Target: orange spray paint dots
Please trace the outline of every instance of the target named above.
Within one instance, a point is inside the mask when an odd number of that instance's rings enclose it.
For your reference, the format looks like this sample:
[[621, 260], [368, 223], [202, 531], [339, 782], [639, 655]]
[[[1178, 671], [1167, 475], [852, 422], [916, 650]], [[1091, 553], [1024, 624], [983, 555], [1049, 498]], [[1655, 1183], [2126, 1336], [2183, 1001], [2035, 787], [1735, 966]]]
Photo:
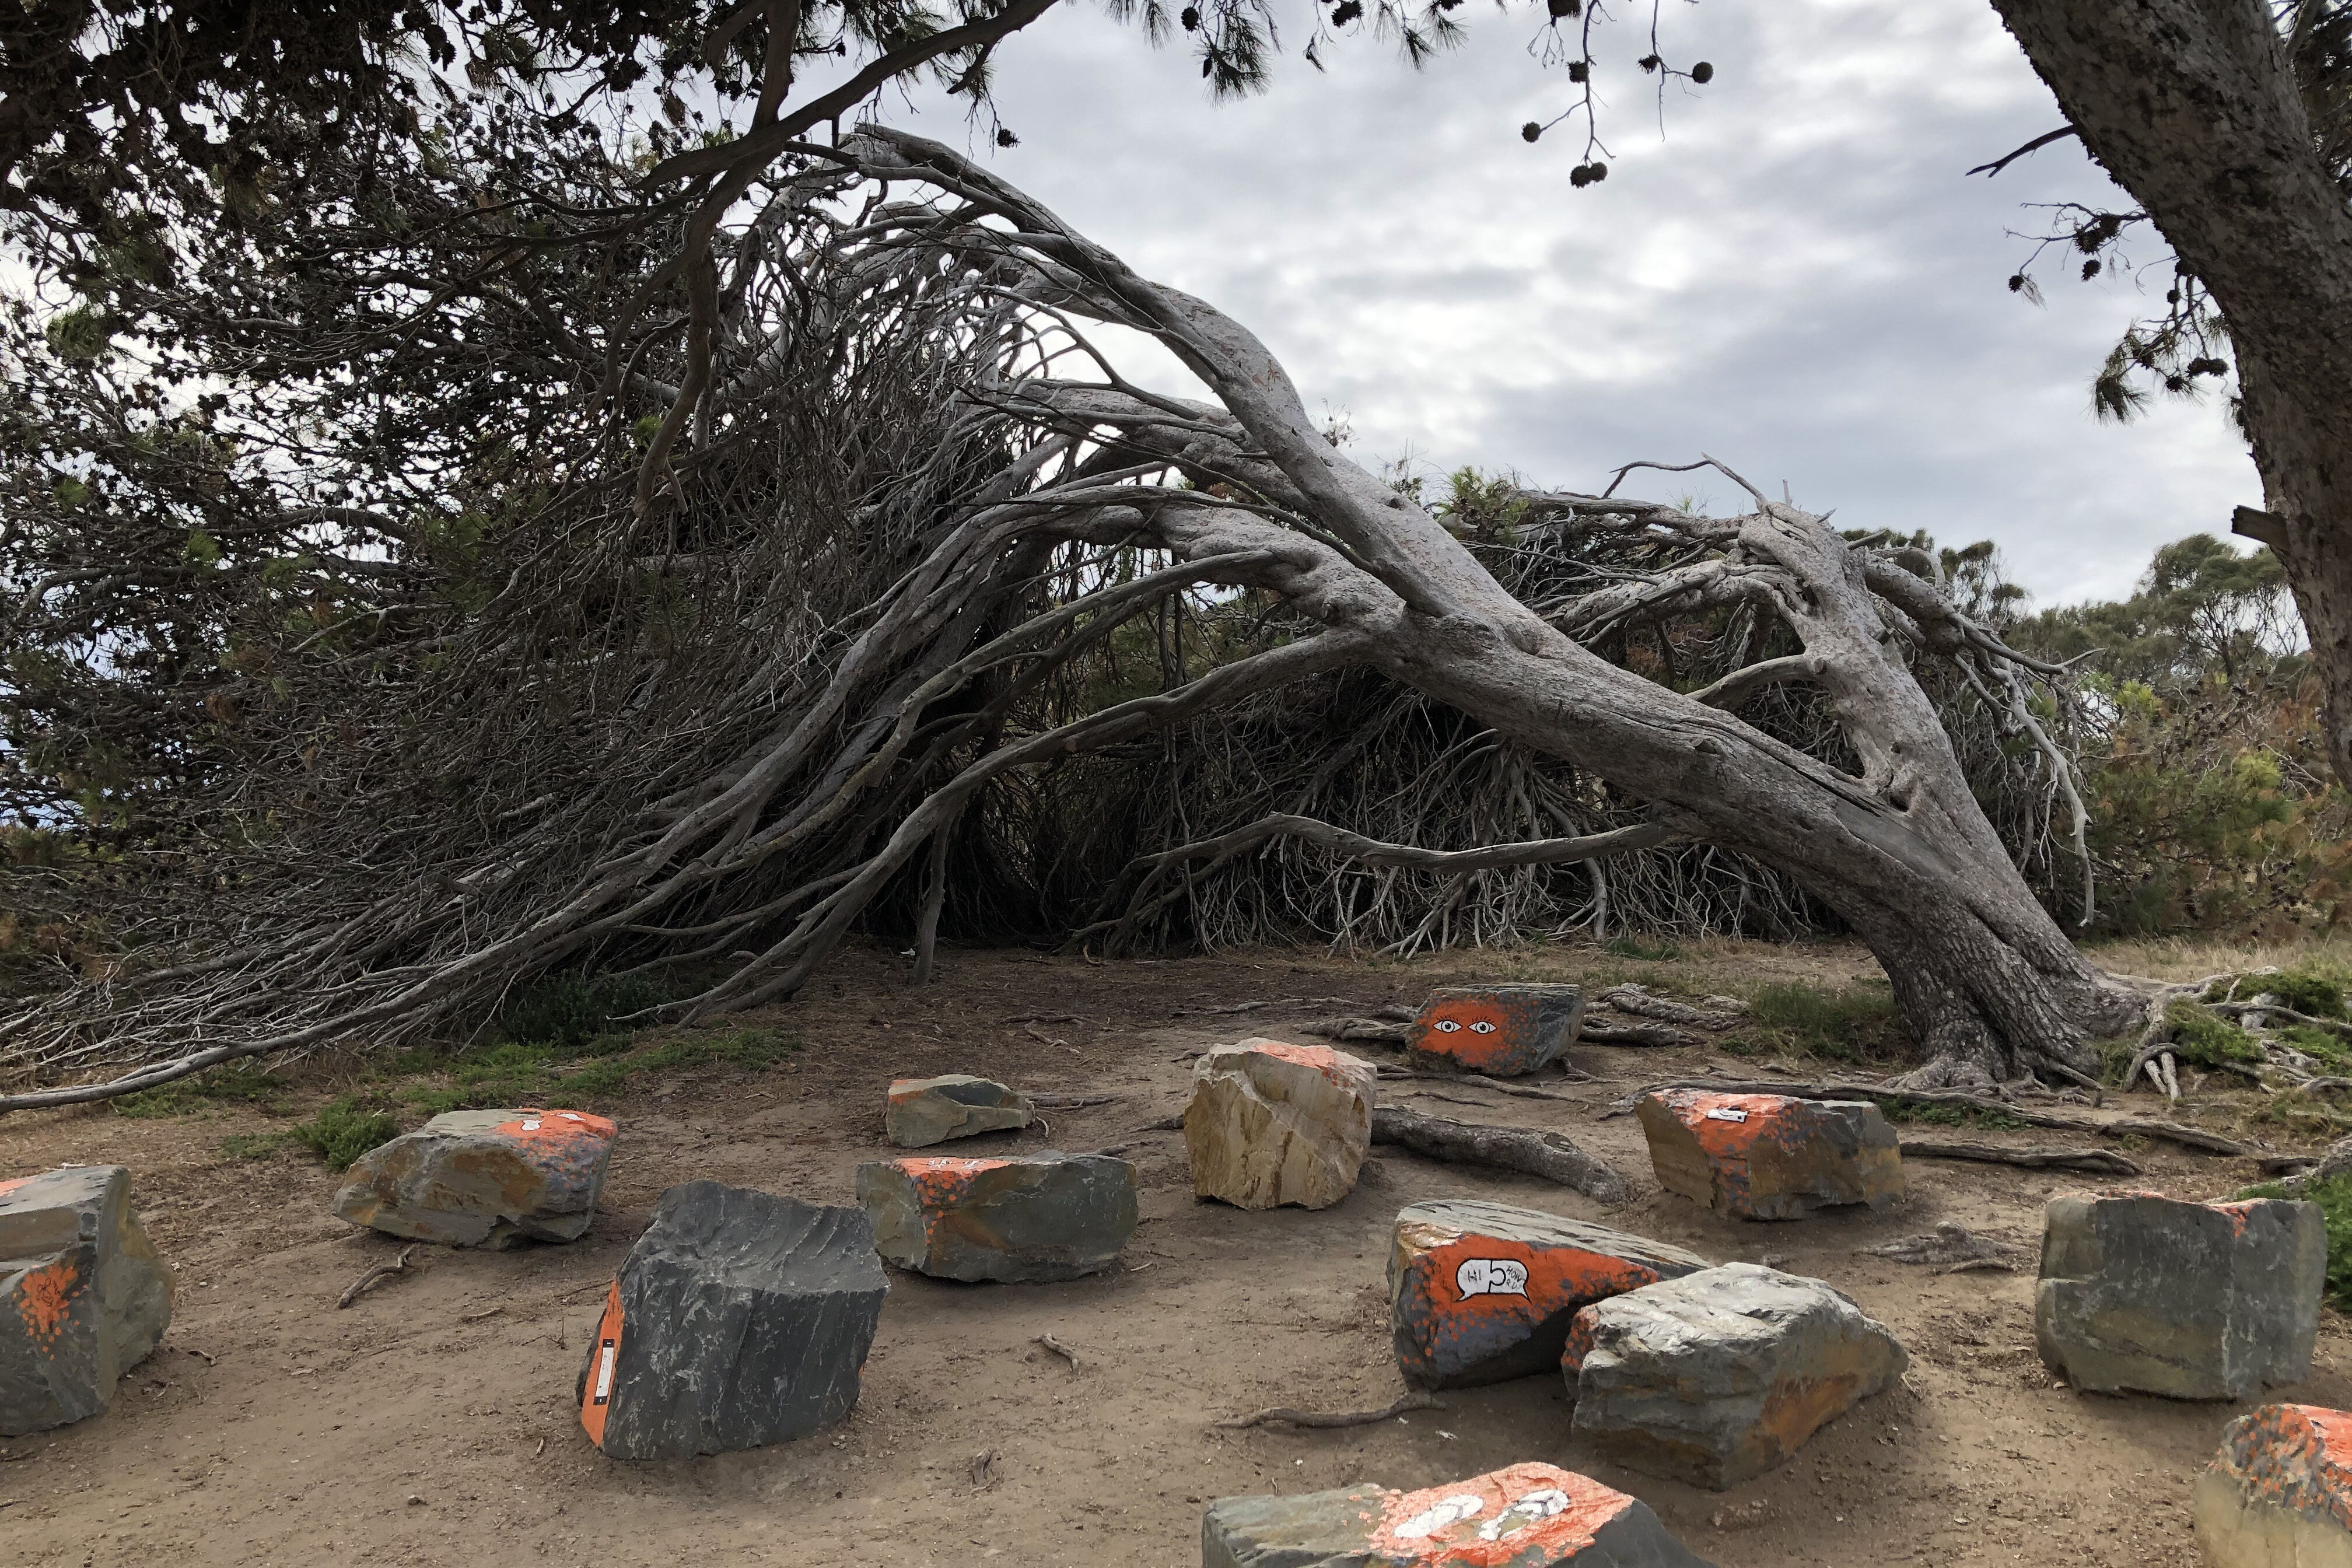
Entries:
[[33, 1342], [45, 1352], [52, 1350], [66, 1326], [81, 1281], [79, 1272], [70, 1259], [62, 1258], [23, 1274], [16, 1290], [16, 1307]]

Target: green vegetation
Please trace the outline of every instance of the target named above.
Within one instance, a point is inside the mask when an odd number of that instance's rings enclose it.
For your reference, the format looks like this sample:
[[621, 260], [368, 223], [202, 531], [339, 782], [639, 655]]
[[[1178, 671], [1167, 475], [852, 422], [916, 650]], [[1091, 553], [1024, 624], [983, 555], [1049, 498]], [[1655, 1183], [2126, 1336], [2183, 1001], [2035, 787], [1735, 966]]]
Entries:
[[248, 1061], [237, 1061], [177, 1081], [107, 1102], [115, 1114], [136, 1119], [174, 1117], [228, 1104], [252, 1104], [271, 1114], [282, 1114], [283, 1081]]
[[390, 1115], [366, 1105], [358, 1094], [341, 1096], [320, 1109], [311, 1119], [297, 1125], [289, 1134], [294, 1141], [320, 1153], [331, 1170], [341, 1172], [361, 1155], [398, 1135], [400, 1127]]
[[2264, 1059], [2260, 1045], [2251, 1035], [2200, 1005], [2184, 999], [2172, 1002], [2166, 1009], [2165, 1021], [2174, 1038], [2170, 1049], [2179, 1060], [2213, 1069], [2227, 1062], [2259, 1063]]
[[257, 1161], [273, 1158], [277, 1153], [299, 1141], [291, 1131], [230, 1134], [220, 1141], [219, 1151], [224, 1157], [246, 1161]]
[[1862, 1061], [1900, 1054], [1906, 1038], [1890, 989], [1862, 984], [1833, 989], [1798, 984], [1773, 984], [1757, 987], [1748, 996], [1749, 1018], [1756, 1028], [1778, 1037], [1772, 1043], [1839, 1061]]
[[[754, 1071], [770, 1068], [803, 1047], [768, 1030], [738, 1029], [720, 1032], [691, 1033], [639, 1050], [628, 1036], [599, 1035], [571, 1049], [551, 1043], [506, 1042], [466, 1051], [440, 1061], [413, 1053], [398, 1065], [398, 1074], [410, 1079], [389, 1091], [397, 1101], [426, 1116], [454, 1110], [523, 1105], [585, 1110], [596, 1100], [620, 1093], [632, 1080], [650, 1072], [721, 1067]], [[447, 1083], [433, 1088], [412, 1080], [426, 1075], [446, 1077]]]
[[1619, 935], [1604, 939], [1600, 944], [1601, 951], [1617, 957], [1660, 963], [1677, 962], [1682, 956], [1680, 949], [1673, 943], [1664, 942], [1645, 942], [1631, 936]]
[[640, 977], [544, 976], [510, 993], [492, 1020], [496, 1030], [505, 1040], [547, 1044], [567, 1051], [578, 1051], [611, 1031], [615, 1019], [649, 1009], [671, 999], [670, 993], [656, 983]]
[[[2294, 1196], [2318, 1205], [2324, 1217], [2327, 1253], [2326, 1278], [2328, 1298], [2340, 1310], [2352, 1311], [2352, 1174], [2345, 1174], [2314, 1184]], [[2240, 1199], [2283, 1198], [2291, 1195], [2281, 1183], [2266, 1183], [2245, 1189], [2237, 1194]]]

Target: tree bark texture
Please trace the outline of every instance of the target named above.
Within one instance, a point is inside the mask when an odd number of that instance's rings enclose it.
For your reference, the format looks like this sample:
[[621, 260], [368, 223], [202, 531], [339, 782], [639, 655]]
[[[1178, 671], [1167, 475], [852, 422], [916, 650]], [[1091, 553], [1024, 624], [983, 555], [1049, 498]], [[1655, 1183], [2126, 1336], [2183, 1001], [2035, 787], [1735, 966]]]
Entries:
[[2338, 778], [2352, 785], [2352, 207], [2326, 166], [2270, 5], [2263, 0], [1994, 0], [1996, 8], [2098, 163], [2136, 199], [2221, 308], [2235, 353], [2244, 418], [2272, 521], [2256, 526], [2276, 552], [2297, 599], [2326, 688], [2329, 749]]

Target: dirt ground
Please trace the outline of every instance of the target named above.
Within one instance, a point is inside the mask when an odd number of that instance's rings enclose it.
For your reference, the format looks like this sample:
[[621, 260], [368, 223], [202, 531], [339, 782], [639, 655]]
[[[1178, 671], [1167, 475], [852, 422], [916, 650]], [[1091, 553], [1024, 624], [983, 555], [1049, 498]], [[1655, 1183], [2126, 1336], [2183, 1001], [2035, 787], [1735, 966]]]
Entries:
[[[2054, 1387], [2032, 1350], [2032, 1272], [1948, 1274], [1855, 1255], [1856, 1248], [1952, 1221], [2033, 1248], [2043, 1201], [2083, 1179], [1988, 1166], [1913, 1162], [1905, 1205], [1772, 1226], [1725, 1222], [1656, 1188], [1633, 1117], [1601, 1117], [1612, 1099], [1656, 1078], [1764, 1067], [1716, 1053], [1578, 1048], [1574, 1106], [1443, 1085], [1432, 1112], [1562, 1130], [1635, 1180], [1635, 1204], [1614, 1214], [1568, 1190], [1377, 1149], [1352, 1196], [1328, 1211], [1244, 1213], [1192, 1197], [1180, 1134], [1136, 1130], [1181, 1108], [1189, 1051], [1341, 1011], [1318, 998], [1416, 1003], [1430, 985], [1476, 973], [1557, 979], [1674, 971], [1581, 952], [1370, 965], [1282, 953], [1108, 964], [1016, 952], [950, 953], [943, 981], [916, 992], [890, 953], [848, 954], [798, 1001], [759, 1018], [809, 1047], [775, 1069], [656, 1078], [608, 1107], [623, 1126], [600, 1215], [583, 1242], [498, 1254], [438, 1252], [339, 1311], [341, 1289], [396, 1247], [328, 1213], [338, 1179], [307, 1156], [231, 1160], [222, 1137], [278, 1125], [247, 1107], [153, 1121], [89, 1110], [0, 1121], [0, 1179], [68, 1163], [128, 1164], [150, 1234], [178, 1269], [179, 1308], [162, 1350], [124, 1381], [109, 1413], [70, 1428], [0, 1444], [0, 1561], [14, 1564], [732, 1564], [1192, 1568], [1204, 1502], [1221, 1494], [1318, 1489], [1364, 1480], [1414, 1489], [1530, 1459], [1579, 1469], [1646, 1500], [1689, 1546], [1727, 1568], [1891, 1563], [2150, 1567], [2197, 1563], [2187, 1506], [2193, 1477], [2240, 1406], [2093, 1396]], [[856, 1163], [884, 1154], [879, 1111], [890, 1076], [972, 1070], [1038, 1090], [1116, 1092], [1124, 1098], [954, 1151], [1124, 1146], [1143, 1172], [1145, 1216], [1118, 1271], [1064, 1286], [961, 1286], [895, 1272], [858, 1410], [845, 1425], [790, 1445], [685, 1462], [608, 1462], [579, 1431], [572, 1391], [600, 1293], [667, 1185], [695, 1176], [848, 1203]], [[1489, 1195], [1831, 1280], [1895, 1331], [1914, 1358], [1906, 1385], [1850, 1412], [1782, 1468], [1720, 1495], [1624, 1471], [1570, 1436], [1564, 1387], [1550, 1376], [1443, 1395], [1444, 1407], [1349, 1431], [1219, 1430], [1216, 1421], [1265, 1405], [1377, 1408], [1401, 1389], [1386, 1331], [1383, 1258], [1397, 1208], [1441, 1195]], [[1716, 947], [1703, 984], [1874, 973], [1855, 950]], [[2146, 1186], [2208, 1198], [2257, 1179], [2253, 1163], [2147, 1148]], [[2352, 1404], [2352, 1337], [2329, 1313], [2312, 1379], [2274, 1397]], [[1076, 1372], [1034, 1342], [1049, 1333], [1079, 1352]], [[1991, 1140], [2044, 1143], [2068, 1135], [1987, 1133]]]

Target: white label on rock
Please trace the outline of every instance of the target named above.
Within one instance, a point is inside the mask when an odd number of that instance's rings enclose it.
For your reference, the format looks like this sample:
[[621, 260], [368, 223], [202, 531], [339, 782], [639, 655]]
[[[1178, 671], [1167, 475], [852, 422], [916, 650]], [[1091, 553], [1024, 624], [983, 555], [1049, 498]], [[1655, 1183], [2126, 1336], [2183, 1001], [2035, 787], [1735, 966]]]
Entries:
[[521, 1123], [521, 1129], [526, 1131], [541, 1130], [541, 1122], [537, 1119], [525, 1119]]
[[1508, 1533], [1566, 1511], [1570, 1503], [1564, 1492], [1556, 1488], [1545, 1488], [1525, 1494], [1477, 1532], [1483, 1542], [1493, 1542]]
[[594, 1403], [602, 1404], [608, 1400], [614, 1374], [616, 1356], [616, 1344], [608, 1339], [603, 1342], [597, 1380], [593, 1396]]
[[1742, 1110], [1721, 1108], [1712, 1108], [1704, 1112], [1705, 1119], [1731, 1122], [1744, 1122], [1748, 1118], [1748, 1112]]
[[1484, 1500], [1475, 1495], [1462, 1494], [1442, 1500], [1439, 1503], [1399, 1525], [1393, 1532], [1397, 1541], [1423, 1539], [1476, 1515], [1484, 1507]]
[[1464, 1300], [1483, 1294], [1527, 1295], [1528, 1269], [1524, 1263], [1510, 1259], [1471, 1258], [1465, 1261], [1457, 1268], [1456, 1282]]

